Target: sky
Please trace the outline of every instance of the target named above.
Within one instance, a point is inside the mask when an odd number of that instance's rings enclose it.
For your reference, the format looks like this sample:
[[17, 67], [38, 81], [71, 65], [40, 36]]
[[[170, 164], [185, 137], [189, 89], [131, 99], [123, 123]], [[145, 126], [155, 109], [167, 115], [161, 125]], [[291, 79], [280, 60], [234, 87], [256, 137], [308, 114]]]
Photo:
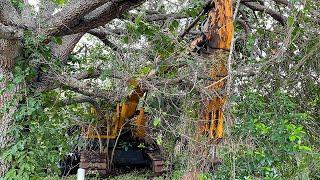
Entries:
[[38, 0], [26, 0], [32, 5], [36, 5], [38, 2]]

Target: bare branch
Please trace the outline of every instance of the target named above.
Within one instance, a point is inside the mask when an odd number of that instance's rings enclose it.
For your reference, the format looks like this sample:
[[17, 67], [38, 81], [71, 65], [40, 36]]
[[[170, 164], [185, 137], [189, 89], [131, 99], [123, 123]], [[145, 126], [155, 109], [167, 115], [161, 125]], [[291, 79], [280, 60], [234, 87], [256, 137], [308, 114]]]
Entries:
[[[181, 13], [172, 13], [168, 14], [156, 13], [158, 14], [153, 13], [153, 14], [146, 15], [143, 19], [148, 22], [161, 21], [167, 20], [170, 19], [180, 19], [186, 18], [190, 17], [186, 15]], [[130, 18], [128, 19], [133, 20], [138, 17], [138, 14], [130, 13], [129, 16]]]
[[[61, 79], [60, 75], [53, 74], [52, 72], [49, 72], [45, 74], [40, 78], [40, 82], [34, 83], [33, 86], [35, 93], [40, 93], [56, 89], [63, 85], [64, 84], [58, 81], [57, 83], [57, 79]], [[91, 73], [86, 71], [84, 72], [79, 73], [73, 76], [72, 75], [68, 76], [62, 76], [65, 77], [72, 78], [74, 82], [76, 80], [80, 82], [85, 79], [96, 78], [100, 76], [101, 72], [100, 70], [97, 70]]]
[[258, 11], [263, 12], [268, 14], [283, 25], [284, 27], [286, 24], [287, 19], [279, 13], [275, 11], [264, 6], [257, 3], [249, 2], [243, 2], [243, 4], [247, 6], [249, 8], [255, 11]]
[[207, 1], [204, 8], [202, 10], [198, 15], [188, 27], [180, 34], [180, 38], [182, 38], [197, 24], [202, 16], [208, 12], [213, 5], [212, 6], [211, 1]]
[[75, 97], [74, 97], [70, 99], [70, 98], [63, 99], [59, 104], [59, 106], [67, 106], [73, 104], [85, 103], [89, 103], [96, 107], [99, 107], [99, 105], [95, 99], [91, 97], [82, 95], [80, 95]]
[[[107, 39], [106, 36], [110, 35], [114, 35], [114, 34], [118, 35], [122, 35], [127, 33], [127, 30], [123, 28], [110, 29], [106, 27], [101, 27], [93, 29], [92, 29], [88, 32], [91, 34], [97, 37], [107, 46], [116, 51], [120, 49], [114, 44]], [[162, 21], [170, 19], [179, 19], [188, 18], [188, 16], [181, 14], [174, 13], [168, 14], [162, 14], [157, 11], [155, 12], [152, 11], [151, 14], [144, 17], [144, 20], [148, 22]], [[133, 20], [139, 15], [133, 13], [130, 13], [129, 21], [130, 20], [134, 21]]]
[[250, 27], [246, 21], [242, 19], [238, 18], [234, 21], [238, 23], [239, 23], [244, 30], [245, 31], [245, 35], [248, 35], [249, 34], [251, 30]]
[[120, 49], [114, 44], [110, 41], [108, 39], [106, 36], [107, 35], [103, 32], [105, 31], [102, 31], [96, 28], [97, 29], [93, 29], [89, 31], [90, 34], [99, 38], [105, 45], [106, 46], [110, 47], [112, 50], [117, 51]]
[[234, 76], [241, 77], [249, 77], [257, 75], [259, 73], [259, 69], [255, 67], [251, 67], [247, 66], [249, 67], [245, 66], [247, 67], [240, 67], [234, 72], [233, 73]]

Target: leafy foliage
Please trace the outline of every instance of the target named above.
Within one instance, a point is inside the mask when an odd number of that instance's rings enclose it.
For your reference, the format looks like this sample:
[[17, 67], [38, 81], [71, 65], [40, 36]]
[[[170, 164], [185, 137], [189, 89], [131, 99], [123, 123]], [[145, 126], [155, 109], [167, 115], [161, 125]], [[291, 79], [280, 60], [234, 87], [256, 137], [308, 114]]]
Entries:
[[20, 9], [20, 10], [24, 8], [25, 5], [23, 0], [11, 0], [12, 5], [16, 8]]
[[274, 179], [293, 178], [298, 177], [302, 179], [314, 179], [319, 178], [319, 173], [317, 170], [320, 166], [319, 161], [320, 155], [315, 146], [311, 143], [310, 135], [302, 125], [304, 122], [312, 120], [308, 112], [301, 112], [296, 102], [286, 94], [282, 92], [275, 92], [272, 97], [265, 97], [253, 92], [247, 92], [242, 98], [237, 100], [237, 104], [235, 107], [235, 114], [237, 120], [230, 136], [232, 140], [234, 149], [229, 149], [225, 155], [225, 162], [216, 176], [218, 179], [222, 179], [233, 176], [237, 179], [253, 179], [257, 178], [270, 179]]
[[[6, 133], [15, 140], [9, 144], [7, 149], [0, 153], [6, 162], [11, 162], [11, 167], [4, 178], [7, 179], [38, 179], [47, 176], [47, 174], [53, 174], [58, 175], [60, 171], [57, 164], [62, 157], [69, 151], [72, 146], [72, 136], [67, 134], [68, 127], [71, 125], [69, 117], [54, 106], [47, 106], [52, 102], [57, 101], [58, 92], [49, 92], [41, 94], [35, 94], [31, 88], [23, 86], [20, 90], [21, 93], [16, 95], [12, 102], [9, 102], [6, 106], [10, 109], [18, 103], [18, 107], [13, 116], [14, 119], [12, 128]], [[25, 44], [23, 52], [23, 57], [18, 58], [16, 64], [13, 79], [6, 87], [2, 93], [12, 91], [17, 86], [34, 79], [35, 75], [35, 70], [39, 63], [33, 60], [51, 60], [51, 49], [47, 45], [42, 43], [45, 37], [38, 37], [34, 36], [29, 32], [25, 32]], [[0, 109], [5, 112], [5, 108]], [[44, 65], [42, 68], [45, 69]]]

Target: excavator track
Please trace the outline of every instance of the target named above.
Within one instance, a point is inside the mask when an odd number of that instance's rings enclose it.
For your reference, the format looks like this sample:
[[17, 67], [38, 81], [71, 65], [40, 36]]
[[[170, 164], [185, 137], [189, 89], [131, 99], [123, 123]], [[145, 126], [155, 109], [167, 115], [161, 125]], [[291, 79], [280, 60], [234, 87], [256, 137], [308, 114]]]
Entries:
[[80, 168], [85, 169], [87, 174], [97, 174], [97, 173], [101, 176], [105, 176], [107, 173], [107, 153], [94, 153], [86, 151], [84, 151], [81, 153], [80, 162]]
[[155, 175], [159, 175], [163, 173], [164, 171], [164, 167], [165, 165], [164, 160], [160, 155], [159, 153], [155, 152], [148, 152], [146, 153], [148, 157], [150, 160], [150, 167]]

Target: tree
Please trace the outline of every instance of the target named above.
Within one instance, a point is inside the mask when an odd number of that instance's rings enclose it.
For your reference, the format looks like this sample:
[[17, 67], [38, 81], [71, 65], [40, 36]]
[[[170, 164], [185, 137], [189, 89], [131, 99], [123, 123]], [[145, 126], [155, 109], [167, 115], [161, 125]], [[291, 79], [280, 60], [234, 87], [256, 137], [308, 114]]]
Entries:
[[[14, 68], [15, 60], [18, 56], [24, 56], [18, 52], [23, 46], [23, 31], [29, 31], [36, 36], [43, 36], [45, 40], [50, 42], [49, 38], [55, 36], [63, 36], [63, 44], [52, 48], [52, 52], [58, 60], [64, 61], [72, 51], [74, 47], [84, 33], [89, 30], [98, 27], [107, 23], [113, 19], [118, 17], [123, 13], [142, 3], [144, 1], [114, 1], [110, 2], [106, 1], [88, 1], [84, 0], [78, 1], [71, 1], [66, 4], [63, 10], [54, 15], [52, 14], [54, 9], [54, 4], [49, 2], [41, 1], [46, 13], [42, 14], [41, 20], [47, 23], [41, 24], [43, 28], [37, 28], [37, 20], [32, 14], [27, 2], [23, 5], [23, 1], [16, 1], [17, 5], [6, 0], [1, 2], [1, 20], [1, 65], [0, 69], [3, 79], [0, 86], [1, 88], [8, 87], [9, 82], [12, 81], [12, 69]], [[0, 140], [3, 147], [13, 139], [5, 135], [11, 125], [12, 115], [16, 109], [14, 106], [2, 115], [0, 123], [1, 131]], [[5, 104], [13, 99], [18, 92], [21, 86], [30, 86], [36, 81], [28, 82], [20, 82], [14, 85], [13, 89], [2, 94], [0, 104], [1, 108], [4, 108]], [[43, 79], [38, 84], [45, 84], [34, 88], [42, 92], [55, 87], [49, 87], [49, 85], [59, 86], [59, 83], [53, 83], [48, 77], [49, 73], [41, 74], [37, 71], [39, 77], [36, 79]], [[3, 176], [9, 166], [5, 163], [1, 162], [0, 169], [0, 175]], [[68, 79], [70, 83], [74, 83], [74, 79]], [[25, 6], [20, 8], [19, 4]], [[19, 102], [13, 102], [16, 104]]]
[[[191, 53], [191, 56], [183, 59], [181, 54], [185, 54], [185, 49], [196, 35], [204, 32], [197, 32], [195, 26], [199, 26], [203, 30], [201, 21], [205, 22], [204, 18], [208, 10], [206, 5], [211, 3], [204, 3], [200, 1], [171, 1], [162, 4], [155, 1], [149, 1], [143, 5], [144, 0], [116, 0], [112, 1], [100, 0], [76, 0], [47, 2], [43, 0], [38, 6], [38, 12], [27, 1], [17, 0], [2, 0], [0, 4], [0, 98], [1, 117], [0, 126], [0, 148], [4, 149], [17, 139], [7, 133], [12, 130], [17, 116], [23, 109], [22, 103], [30, 107], [29, 97], [50, 96], [61, 89], [65, 95], [56, 95], [60, 101], [58, 105], [67, 105], [88, 102], [97, 107], [100, 101], [110, 102], [119, 101], [129, 93], [123, 90], [127, 88], [126, 82], [132, 74], [141, 79], [141, 86], [147, 89], [160, 99], [164, 94], [157, 94], [158, 90], [166, 90], [170, 94], [177, 94], [176, 92], [184, 92], [173, 98], [182, 103], [180, 95], [194, 89], [193, 84], [197, 92], [191, 95], [196, 102], [202, 94], [206, 94], [205, 99], [212, 97], [212, 93], [203, 91], [203, 80], [207, 75], [207, 62], [195, 63], [194, 59], [199, 59], [197, 53]], [[268, 19], [272, 25], [278, 22], [283, 26], [292, 21], [281, 14], [269, 7], [261, 1], [238, 1], [233, 3], [236, 11], [240, 11], [235, 20], [239, 28], [235, 28], [237, 32], [246, 43], [250, 43], [250, 31], [264, 19]], [[89, 56], [77, 56], [73, 50], [85, 34], [90, 34], [100, 39], [108, 49], [106, 54], [104, 47], [89, 48], [85, 46], [80, 47], [76, 53]], [[294, 4], [286, 1], [273, 0], [268, 2], [274, 7], [278, 7], [288, 13]], [[97, 81], [104, 80], [110, 77], [117, 86], [110, 91], [98, 85]], [[3, 176], [10, 166], [10, 163], [4, 163], [0, 158], [0, 176]], [[155, 116], [166, 117], [162, 112], [169, 101], [162, 98], [161, 112], [157, 111]], [[244, 72], [237, 69], [237, 74], [248, 76], [247, 72], [255, 74], [255, 69], [248, 66]], [[39, 106], [48, 107], [47, 104], [55, 102], [52, 97], [42, 101]], [[23, 112], [23, 118], [28, 123], [33, 112]], [[169, 84], [178, 84], [177, 89], [166, 89]], [[219, 3], [225, 3], [225, 1], [213, 1], [217, 9]], [[202, 54], [205, 52], [202, 46], [196, 44]], [[20, 131], [28, 131], [27, 124]], [[229, 33], [226, 45], [231, 41]], [[192, 70], [193, 65], [200, 69]], [[156, 75], [151, 77], [147, 75], [152, 73]], [[181, 8], [176, 2], [182, 3]], [[90, 58], [95, 60], [88, 63]], [[150, 47], [144, 49], [140, 46]], [[139, 9], [144, 13], [138, 13]], [[192, 64], [188, 64], [190, 59]], [[180, 118], [182, 113], [178, 113]], [[68, 97], [64, 99], [60, 97]]]

